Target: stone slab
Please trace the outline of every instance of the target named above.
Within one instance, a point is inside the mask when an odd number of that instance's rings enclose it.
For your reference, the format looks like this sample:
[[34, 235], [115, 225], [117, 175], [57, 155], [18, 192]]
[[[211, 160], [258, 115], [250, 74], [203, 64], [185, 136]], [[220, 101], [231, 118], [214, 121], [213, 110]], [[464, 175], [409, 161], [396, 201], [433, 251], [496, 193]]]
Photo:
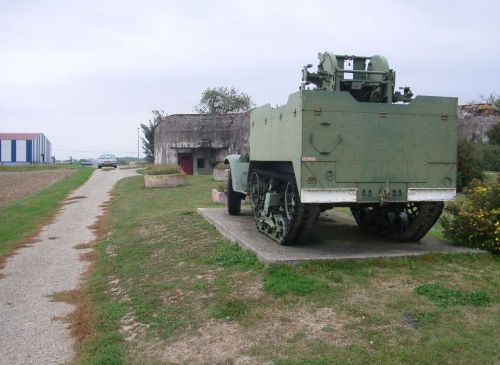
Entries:
[[287, 246], [282, 246], [257, 231], [250, 208], [243, 208], [241, 214], [237, 216], [230, 216], [225, 208], [198, 208], [198, 212], [223, 235], [230, 240], [255, 253], [260, 261], [266, 264], [291, 263], [297, 263], [312, 260], [360, 259], [378, 257], [396, 257], [422, 255], [428, 253], [438, 252], [443, 253], [486, 253], [485, 251], [452, 245], [442, 240], [426, 237], [419, 242], [402, 243], [373, 235], [359, 230], [353, 218], [341, 212], [329, 211], [322, 213], [315, 230], [307, 243], [301, 245]]

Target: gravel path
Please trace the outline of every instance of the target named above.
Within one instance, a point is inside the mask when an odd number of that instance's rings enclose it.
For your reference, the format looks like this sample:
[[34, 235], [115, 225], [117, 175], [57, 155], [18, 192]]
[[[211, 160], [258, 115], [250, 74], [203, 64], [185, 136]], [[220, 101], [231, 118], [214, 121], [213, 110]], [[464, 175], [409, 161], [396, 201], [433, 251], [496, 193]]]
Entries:
[[66, 323], [58, 318], [66, 316], [73, 310], [73, 306], [66, 303], [51, 301], [50, 296], [56, 292], [71, 290], [78, 286], [81, 273], [85, 270], [88, 264], [79, 260], [79, 255], [87, 250], [78, 250], [73, 247], [81, 243], [91, 242], [95, 237], [93, 232], [87, 227], [94, 223], [103, 210], [100, 205], [109, 200], [109, 194], [113, 186], [119, 179], [134, 175], [136, 170], [115, 170], [107, 171], [97, 170], [83, 186], [73, 192], [68, 198], [77, 197], [63, 207], [53, 222], [44, 227], [41, 233], [37, 236], [33, 245], [22, 249], [15, 255], [9, 258], [3, 272], [6, 276], [0, 280], [0, 364], [10, 365], [21, 364], [60, 364], [69, 361], [73, 356], [73, 340], [70, 336]]
[[75, 172], [73, 169], [58, 169], [56, 170], [28, 171], [24, 172], [0, 172], [0, 206], [6, 205], [12, 201], [32, 194], [54, 183]]

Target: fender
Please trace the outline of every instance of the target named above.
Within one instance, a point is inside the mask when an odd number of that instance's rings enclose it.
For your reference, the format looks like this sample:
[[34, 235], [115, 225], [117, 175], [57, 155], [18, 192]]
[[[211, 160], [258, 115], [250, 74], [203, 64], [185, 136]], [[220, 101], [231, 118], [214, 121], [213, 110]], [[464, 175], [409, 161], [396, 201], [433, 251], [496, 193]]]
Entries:
[[241, 155], [229, 155], [225, 157], [224, 163], [229, 165], [233, 190], [240, 193], [247, 194], [247, 185], [249, 165], [249, 161], [242, 161], [243, 159]]

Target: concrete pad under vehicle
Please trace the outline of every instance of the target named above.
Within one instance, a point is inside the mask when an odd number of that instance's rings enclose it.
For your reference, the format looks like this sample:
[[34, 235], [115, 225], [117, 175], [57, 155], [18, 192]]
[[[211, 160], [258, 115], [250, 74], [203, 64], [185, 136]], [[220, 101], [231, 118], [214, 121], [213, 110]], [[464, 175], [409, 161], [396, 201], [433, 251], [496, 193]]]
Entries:
[[424, 237], [420, 242], [401, 243], [359, 230], [353, 218], [342, 213], [333, 210], [322, 213], [315, 229], [308, 242], [304, 244], [291, 246], [282, 246], [257, 231], [250, 208], [243, 209], [239, 216], [230, 216], [225, 208], [198, 208], [198, 212], [222, 234], [228, 239], [255, 253], [260, 261], [266, 264], [297, 263], [313, 260], [324, 260], [357, 259], [379, 257], [396, 257], [422, 255], [428, 253], [486, 253], [485, 251], [452, 245], [445, 241], [428, 237]]

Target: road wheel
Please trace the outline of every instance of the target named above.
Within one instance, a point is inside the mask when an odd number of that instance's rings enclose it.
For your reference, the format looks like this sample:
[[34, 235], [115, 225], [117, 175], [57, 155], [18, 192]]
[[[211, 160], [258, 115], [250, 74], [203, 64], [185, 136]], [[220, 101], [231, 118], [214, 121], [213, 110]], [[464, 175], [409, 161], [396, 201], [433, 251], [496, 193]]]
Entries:
[[232, 183], [232, 175], [230, 170], [229, 172], [227, 188], [227, 207], [229, 215], [238, 215], [241, 211], [241, 206], [242, 194], [233, 190]]

